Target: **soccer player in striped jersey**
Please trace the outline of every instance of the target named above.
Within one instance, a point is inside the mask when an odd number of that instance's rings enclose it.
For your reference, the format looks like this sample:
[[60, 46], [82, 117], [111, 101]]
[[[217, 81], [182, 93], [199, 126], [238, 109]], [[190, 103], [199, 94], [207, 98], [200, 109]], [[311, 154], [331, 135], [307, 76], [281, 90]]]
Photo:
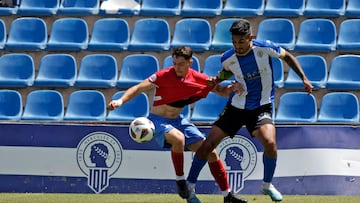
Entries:
[[297, 74], [302, 79], [304, 86], [306, 92], [311, 93], [313, 88], [303, 71], [298, 61], [293, 55], [283, 48], [270, 41], [259, 41], [254, 39], [250, 22], [245, 19], [240, 19], [233, 23], [230, 29], [232, 37], [233, 48], [224, 52], [221, 59], [223, 69], [213, 81], [217, 83], [234, 75], [236, 82], [234, 86], [236, 91], [229, 97], [229, 102], [218, 119], [213, 125], [206, 140], [196, 153], [199, 159], [205, 159], [208, 155], [220, 142], [224, 137], [228, 136], [233, 137], [243, 125], [245, 126], [252, 136], [257, 138], [262, 144], [264, 148], [263, 158], [264, 172], [263, 183], [261, 189], [263, 193], [270, 196], [273, 201], [280, 201], [283, 199], [282, 195], [274, 186], [271, 182], [275, 171], [277, 159], [277, 151], [275, 127], [272, 118], [273, 103], [275, 90], [271, 57], [276, 57], [281, 59], [287, 63]]

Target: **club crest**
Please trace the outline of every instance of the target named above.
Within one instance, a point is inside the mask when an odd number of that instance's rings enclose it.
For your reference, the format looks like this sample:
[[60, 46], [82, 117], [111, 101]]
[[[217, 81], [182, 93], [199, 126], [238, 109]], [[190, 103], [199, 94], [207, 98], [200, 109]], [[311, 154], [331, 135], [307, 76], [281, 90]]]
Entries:
[[88, 186], [96, 193], [100, 193], [104, 190], [109, 186], [109, 180], [114, 173], [118, 170], [121, 164], [122, 160], [122, 146], [116, 138], [110, 134], [103, 132], [93, 132], [82, 139], [79, 143], [77, 147], [77, 162], [80, 169], [88, 178]]
[[221, 159], [223, 162], [227, 170], [228, 179], [231, 187], [231, 190], [238, 194], [243, 188], [245, 179], [253, 173], [257, 162], [257, 150], [255, 145], [247, 138], [243, 136], [236, 135], [234, 138], [227, 137], [223, 139], [221, 143], [217, 146], [217, 150]]

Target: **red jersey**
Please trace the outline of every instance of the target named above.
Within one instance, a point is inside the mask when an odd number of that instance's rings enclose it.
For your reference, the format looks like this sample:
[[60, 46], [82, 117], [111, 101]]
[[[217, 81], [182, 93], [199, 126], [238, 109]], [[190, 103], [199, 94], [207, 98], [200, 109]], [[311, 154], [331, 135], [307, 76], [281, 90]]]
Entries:
[[175, 102], [180, 102], [181, 104], [172, 105], [178, 107], [182, 107], [186, 105], [194, 102], [202, 98], [206, 97], [213, 88], [207, 87], [206, 83], [208, 76], [189, 68], [188, 73], [185, 78], [182, 78], [177, 76], [173, 66], [169, 67], [170, 68], [163, 69], [155, 73], [148, 78], [149, 81], [157, 86], [153, 105], [156, 106], [163, 104], [171, 104]]

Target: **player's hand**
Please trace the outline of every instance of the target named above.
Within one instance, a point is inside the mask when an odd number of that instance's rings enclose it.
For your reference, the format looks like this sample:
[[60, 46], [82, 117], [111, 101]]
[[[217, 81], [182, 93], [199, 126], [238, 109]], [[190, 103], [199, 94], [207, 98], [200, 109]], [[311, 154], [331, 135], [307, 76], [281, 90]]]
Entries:
[[112, 100], [108, 105], [108, 107], [106, 107], [110, 110], [113, 110], [121, 106], [122, 105], [122, 101], [116, 100]]
[[237, 94], [241, 95], [245, 90], [242, 84], [235, 81], [233, 81], [232, 84], [232, 91], [236, 93]]
[[215, 87], [218, 83], [217, 78], [212, 76], [210, 77], [206, 80], [206, 83], [207, 87], [211, 88]]
[[313, 89], [313, 86], [308, 79], [305, 79], [303, 82], [305, 87], [305, 91], [309, 93], [309, 94], [312, 93]]

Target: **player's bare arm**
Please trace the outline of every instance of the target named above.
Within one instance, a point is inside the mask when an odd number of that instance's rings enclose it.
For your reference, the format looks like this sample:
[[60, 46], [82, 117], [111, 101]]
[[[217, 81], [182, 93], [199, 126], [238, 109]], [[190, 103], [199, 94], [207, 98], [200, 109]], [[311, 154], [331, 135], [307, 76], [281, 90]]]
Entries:
[[155, 85], [148, 81], [150, 80], [146, 79], [140, 83], [136, 85], [131, 87], [124, 93], [122, 97], [116, 100], [112, 100], [108, 105], [108, 109], [112, 110], [119, 107], [124, 103], [125, 103], [133, 98], [142, 92], [145, 92], [155, 88]]
[[312, 85], [304, 73], [303, 69], [302, 69], [300, 64], [296, 58], [290, 53], [287, 51], [285, 51], [285, 55], [282, 57], [281, 57], [296, 73], [303, 81], [303, 83], [305, 87], [305, 91], [309, 93], [311, 93], [313, 89], [313, 87]]

